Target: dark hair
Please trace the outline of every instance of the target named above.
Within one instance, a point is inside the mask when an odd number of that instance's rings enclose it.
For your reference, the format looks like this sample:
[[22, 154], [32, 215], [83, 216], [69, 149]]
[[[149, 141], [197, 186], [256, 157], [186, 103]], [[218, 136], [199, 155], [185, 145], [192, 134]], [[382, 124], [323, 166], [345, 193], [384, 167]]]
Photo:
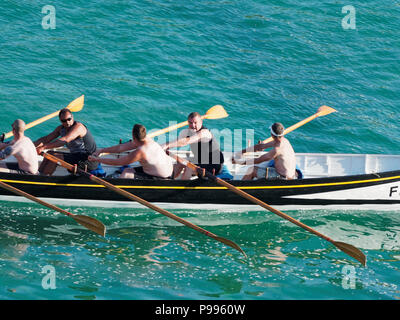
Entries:
[[133, 128], [132, 135], [133, 133], [134, 138], [140, 141], [143, 141], [145, 139], [146, 135], [146, 129], [143, 125], [139, 124], [135, 124]]
[[201, 115], [197, 112], [193, 112], [188, 115], [188, 119], [192, 119], [196, 117], [201, 117]]
[[72, 116], [72, 112], [67, 108], [64, 108], [60, 110], [59, 114], [59, 118], [61, 118], [61, 116], [67, 114], [71, 114]]
[[274, 123], [271, 127], [274, 132], [279, 136], [281, 136], [284, 132], [284, 127], [281, 123], [277, 122], [275, 123]]

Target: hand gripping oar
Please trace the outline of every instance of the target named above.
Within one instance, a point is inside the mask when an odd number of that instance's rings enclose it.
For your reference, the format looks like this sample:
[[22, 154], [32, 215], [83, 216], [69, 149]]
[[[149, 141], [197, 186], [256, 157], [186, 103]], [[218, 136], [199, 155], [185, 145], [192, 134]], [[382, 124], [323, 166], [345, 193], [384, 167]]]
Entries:
[[[84, 95], [83, 95], [70, 102], [70, 104], [65, 108], [67, 108], [72, 112], [77, 112], [81, 111], [84, 105]], [[59, 110], [55, 112], [29, 123], [25, 126], [25, 130], [26, 130], [46, 121], [58, 115], [60, 110]], [[11, 131], [5, 134], [3, 133], [0, 138], [0, 141], [4, 141], [4, 139], [7, 139], [13, 136], [13, 132]]]
[[174, 158], [179, 162], [184, 165], [201, 175], [205, 172], [205, 175], [210, 179], [252, 202], [259, 205], [283, 218], [312, 233], [330, 242], [338, 248], [350, 256], [357, 260], [365, 266], [366, 262], [366, 258], [364, 254], [357, 248], [349, 244], [342, 242], [335, 241], [304, 224], [291, 217], [284, 213], [272, 207], [260, 200], [236, 187], [221, 179], [217, 177], [197, 166], [186, 160], [182, 159], [176, 155], [170, 154], [170, 156]]
[[[77, 171], [81, 174], [87, 177], [91, 180], [121, 195], [139, 203], [164, 215], [195, 230], [220, 242], [237, 250], [243, 254], [247, 259], [247, 255], [245, 253], [237, 244], [230, 240], [216, 235], [206, 230], [163, 209], [158, 207], [151, 203], [116, 186], [83, 170], [77, 168]], [[74, 171], [76, 167], [54, 156], [47, 153], [42, 153], [42, 156], [50, 161], [54, 162], [70, 171]]]
[[105, 236], [106, 228], [103, 223], [91, 217], [82, 215], [76, 215], [64, 210], [44, 201], [16, 188], [5, 183], [0, 180], [0, 186], [5, 189], [11, 192], [29, 199], [45, 206], [53, 210], [57, 211], [74, 219], [78, 223], [90, 230], [102, 236]]
[[[215, 105], [207, 111], [205, 115], [201, 116], [202, 119], [219, 119], [223, 118], [228, 117], [228, 114], [223, 107], [223, 106], [219, 105]], [[147, 137], [154, 138], [152, 137], [158, 136], [167, 132], [175, 130], [184, 126], [188, 125], [188, 121], [185, 121], [180, 123], [148, 134]]]

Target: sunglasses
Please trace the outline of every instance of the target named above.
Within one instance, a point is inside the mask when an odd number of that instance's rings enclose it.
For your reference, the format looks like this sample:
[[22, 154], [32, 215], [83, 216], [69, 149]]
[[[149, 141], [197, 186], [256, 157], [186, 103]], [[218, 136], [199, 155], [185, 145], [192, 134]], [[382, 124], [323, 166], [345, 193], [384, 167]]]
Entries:
[[72, 119], [72, 117], [65, 119], [60, 119], [60, 121], [64, 123], [68, 121], [71, 121]]

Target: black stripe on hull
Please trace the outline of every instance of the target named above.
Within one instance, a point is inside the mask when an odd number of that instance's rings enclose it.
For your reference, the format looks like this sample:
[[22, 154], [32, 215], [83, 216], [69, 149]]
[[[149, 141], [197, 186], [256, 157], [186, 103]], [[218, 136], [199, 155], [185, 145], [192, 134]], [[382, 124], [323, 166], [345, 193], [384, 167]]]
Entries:
[[[381, 185], [400, 181], [400, 170], [376, 174], [295, 180], [267, 180], [245, 181], [228, 181], [233, 185], [271, 205], [325, 205], [390, 204], [400, 203], [400, 183], [396, 194], [389, 200], [368, 200], [362, 199], [350, 200], [317, 199], [308, 199], [286, 198], [290, 196], [298, 196], [324, 192], [330, 192], [344, 190], [351, 192], [358, 188]], [[211, 181], [199, 179], [189, 181], [175, 180], [141, 180], [119, 179], [103, 179], [113, 184], [120, 186], [126, 186], [125, 190], [134, 194], [150, 202], [209, 204], [249, 204], [249, 201], [241, 197]], [[94, 183], [85, 177], [79, 176], [57, 176], [51, 177], [0, 173], [0, 180], [37, 197], [48, 198], [118, 201], [132, 201], [120, 195]], [[0, 195], [15, 195], [5, 190], [0, 189]]]

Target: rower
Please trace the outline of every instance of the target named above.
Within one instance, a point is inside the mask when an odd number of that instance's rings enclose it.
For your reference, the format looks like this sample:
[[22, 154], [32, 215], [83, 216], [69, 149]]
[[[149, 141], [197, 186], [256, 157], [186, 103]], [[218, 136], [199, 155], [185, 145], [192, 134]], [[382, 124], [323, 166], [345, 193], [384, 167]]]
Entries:
[[[242, 180], [252, 180], [255, 178], [259, 179], [263, 178], [270, 179], [285, 179], [289, 180], [297, 178], [295, 153], [291, 144], [284, 136], [284, 126], [280, 123], [276, 122], [269, 128], [271, 136], [273, 140], [267, 143], [260, 143], [254, 146], [254, 152], [261, 151], [265, 149], [272, 148], [269, 152], [257, 158], [244, 161], [239, 161], [232, 158], [232, 163], [235, 164], [248, 165], [249, 163], [254, 164], [259, 164], [267, 161], [271, 161], [267, 166], [267, 168], [262, 168], [258, 166], [252, 166], [243, 177]], [[246, 148], [241, 151], [242, 154], [246, 152]]]
[[31, 174], [38, 174], [38, 159], [35, 147], [31, 139], [24, 135], [25, 127], [25, 121], [18, 119], [13, 122], [12, 127], [12, 131], [15, 138], [9, 143], [0, 143], [0, 161], [10, 156], [14, 156], [17, 160], [17, 163], [7, 162], [0, 163], [0, 172], [16, 173]]
[[[215, 175], [221, 173], [224, 161], [224, 157], [220, 149], [219, 143], [216, 140], [210, 131], [203, 124], [202, 118], [198, 112], [193, 112], [189, 114], [188, 119], [189, 129], [182, 130], [180, 134], [180, 138], [174, 141], [162, 145], [165, 150], [176, 147], [181, 147], [189, 145], [191, 150], [194, 155], [194, 159], [193, 162], [198, 166]], [[179, 176], [183, 169], [185, 169], [182, 175], [182, 180], [189, 180], [195, 172], [191, 169], [177, 162], [174, 169], [174, 177], [176, 178]]]
[[[93, 155], [89, 157], [89, 161], [97, 161], [105, 164], [123, 166], [131, 164], [138, 161], [141, 165], [140, 167], [129, 168], [125, 168], [119, 178], [142, 179], [167, 179], [173, 177], [173, 160], [165, 152], [160, 145], [150, 138], [146, 136], [146, 128], [140, 124], [135, 124], [132, 130], [132, 134], [133, 140], [123, 144], [119, 144], [111, 147], [100, 149]], [[134, 150], [127, 155], [116, 159], [104, 158], [98, 157], [102, 153], [119, 153], [132, 150]]]
[[[61, 159], [71, 164], [77, 164], [81, 169], [91, 171], [98, 168], [98, 163], [88, 161], [88, 156], [94, 153], [97, 148], [96, 143], [89, 129], [83, 124], [74, 120], [72, 112], [69, 109], [65, 108], [59, 111], [59, 119], [61, 123], [53, 132], [39, 139], [34, 142], [38, 154], [41, 154], [44, 150], [57, 148], [65, 145], [69, 150], [69, 153], [57, 152], [49, 152], [52, 154]], [[56, 163], [44, 159], [39, 169], [40, 173], [44, 175], [52, 175], [57, 167]]]

